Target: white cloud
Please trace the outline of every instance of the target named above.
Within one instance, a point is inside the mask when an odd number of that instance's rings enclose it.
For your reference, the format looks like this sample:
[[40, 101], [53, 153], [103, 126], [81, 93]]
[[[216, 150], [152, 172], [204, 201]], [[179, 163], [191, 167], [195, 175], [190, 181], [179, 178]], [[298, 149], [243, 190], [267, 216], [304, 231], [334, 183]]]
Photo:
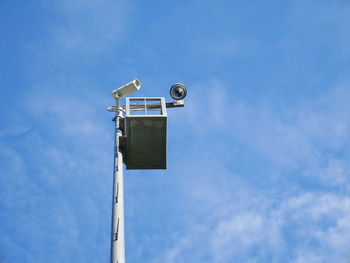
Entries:
[[[190, 128], [198, 132], [198, 136], [204, 137], [209, 136], [223, 136], [229, 141], [238, 141], [247, 147], [281, 171], [301, 170], [300, 176], [311, 177], [323, 184], [330, 184], [334, 186], [346, 187], [350, 184], [346, 178], [348, 174], [347, 156], [350, 139], [350, 118], [348, 113], [350, 109], [347, 99], [350, 95], [350, 87], [347, 80], [340, 84], [335, 84], [334, 88], [316, 99], [307, 100], [291, 107], [280, 108], [276, 109], [274, 104], [267, 101], [261, 101], [253, 105], [235, 101], [227, 92], [228, 83], [215, 82], [205, 85], [196, 84], [203, 90], [210, 90], [205, 86], [209, 86], [214, 92], [194, 94], [197, 98], [190, 101], [189, 113], [184, 120]], [[229, 154], [229, 148], [224, 150], [223, 155]], [[203, 124], [209, 128], [203, 130]], [[202, 110], [209, 106], [208, 110]]]
[[213, 232], [211, 236], [210, 243], [210, 247], [212, 248], [215, 260], [214, 262], [226, 262], [228, 259], [241, 257], [243, 255], [248, 255], [249, 253], [248, 249], [260, 242], [264, 234], [263, 220], [261, 216], [257, 214], [251, 213], [244, 213], [242, 214], [234, 215], [232, 218], [219, 222], [217, 226]]
[[[1, 181], [0, 187], [1, 205], [0, 221], [2, 228], [0, 240], [1, 246], [0, 253], [5, 252], [5, 257], [21, 255], [32, 262], [64, 262], [88, 259], [95, 262], [107, 260], [109, 247], [110, 198], [113, 161], [113, 130], [112, 115], [104, 110], [113, 102], [108, 91], [103, 91], [88, 74], [75, 67], [85, 61], [95, 61], [100, 54], [114, 53], [114, 48], [123, 40], [131, 6], [128, 1], [77, 1], [47, 2], [48, 11], [54, 18], [46, 20], [46, 35], [27, 43], [26, 50], [31, 47], [30, 62], [25, 65], [29, 76], [26, 88], [21, 94], [18, 105], [6, 116], [6, 126], [0, 130], [1, 141], [0, 156], [1, 171], [0, 175]], [[79, 245], [84, 238], [84, 249]], [[19, 235], [22, 241], [15, 240]]]
[[[112, 173], [113, 139], [113, 125], [110, 114], [105, 109], [104, 102], [97, 99], [91, 94], [83, 95], [79, 98], [75, 97], [69, 92], [62, 91], [58, 93], [51, 91], [28, 91], [23, 105], [26, 109], [22, 116], [32, 126], [25, 133], [13, 137], [13, 140], [3, 140], [0, 147], [1, 180], [0, 191], [2, 212], [6, 215], [0, 214], [0, 220], [5, 231], [0, 241], [4, 250], [12, 246], [8, 239], [13, 239], [17, 232], [27, 241], [13, 249], [18, 254], [25, 256], [31, 261], [44, 262], [56, 262], [67, 261], [78, 258], [82, 252], [79, 248], [80, 239], [84, 238], [93, 248], [101, 237], [105, 237], [104, 245], [99, 245], [99, 251], [92, 250], [95, 256], [108, 258], [108, 243], [109, 239], [108, 222], [100, 222], [105, 218], [109, 218], [110, 197]], [[51, 253], [45, 253], [49, 247], [56, 251], [54, 259]], [[101, 236], [101, 224], [103, 233]], [[100, 116], [105, 113], [105, 117]]]
[[[183, 152], [184, 178], [181, 186], [186, 194], [186, 204], [196, 216], [191, 219], [185, 229], [177, 231], [177, 240], [187, 240], [179, 243], [173, 240], [173, 246], [160, 254], [156, 259], [161, 261], [170, 256], [174, 262], [332, 262], [345, 262], [350, 256], [347, 250], [350, 233], [350, 210], [348, 192], [350, 183], [348, 150], [350, 129], [350, 106], [347, 101], [350, 94], [349, 86], [346, 81], [319, 97], [278, 111], [268, 102], [260, 102], [255, 105], [230, 101], [225, 92], [225, 83], [210, 84], [218, 91], [216, 99], [205, 93], [199, 94], [191, 102], [190, 114], [183, 120], [203, 138], [210, 138], [204, 146], [192, 141], [192, 147], [197, 147], [198, 156], [186, 156], [186, 148]], [[232, 155], [231, 149], [223, 146], [215, 149], [215, 136], [225, 136], [231, 147], [233, 140], [250, 149], [276, 170], [273, 177], [268, 176], [256, 180], [267, 181], [263, 188], [256, 187], [239, 172], [235, 170], [235, 165], [230, 166], [221, 158]], [[213, 106], [209, 112], [202, 110], [203, 101]], [[304, 186], [299, 180], [310, 180]], [[225, 116], [221, 118], [220, 112], [226, 112]], [[196, 84], [203, 89], [204, 85]]]
[[[244, 209], [231, 204], [226, 208], [230, 210], [231, 216], [224, 218], [218, 216], [214, 222], [207, 219], [213, 215], [201, 217], [195, 228], [186, 228], [186, 234], [182, 237], [178, 238], [173, 247], [165, 250], [158, 256], [156, 260], [170, 260], [166, 262], [185, 262], [190, 259], [205, 262], [296, 262], [344, 262], [350, 255], [348, 248], [350, 232], [350, 199], [345, 196], [333, 194], [308, 193], [298, 195], [282, 201], [276, 207], [273, 200], [268, 201], [270, 206], [262, 209], [253, 205], [253, 199], [258, 197], [252, 193], [251, 204]], [[214, 214], [217, 210], [214, 205], [211, 209]]]
[[[229, 99], [231, 85], [222, 81], [215, 80], [204, 84], [198, 82], [186, 104], [186, 114], [173, 118], [192, 132], [187, 140], [192, 141], [183, 149], [188, 158], [176, 179], [182, 196], [178, 201], [188, 213], [189, 220], [170, 236], [168, 246], [155, 257], [153, 262], [250, 262], [288, 262], [284, 257], [289, 256], [289, 262], [341, 262], [348, 257], [347, 246], [350, 234], [349, 181], [348, 149], [350, 129], [349, 87], [346, 83], [317, 99], [311, 99], [290, 109], [277, 109], [268, 101], [253, 103], [237, 103], [236, 99]], [[110, 191], [108, 180], [111, 174], [112, 133], [113, 125], [101, 117], [107, 102], [95, 100], [103, 95], [97, 92], [82, 95], [75, 91], [76, 87], [85, 87], [89, 92], [97, 89], [92, 79], [79, 77], [66, 74], [49, 74], [41, 67], [41, 75], [26, 96], [24, 116], [31, 121], [22, 126], [21, 115], [13, 116], [13, 124], [0, 135], [17, 135], [29, 132], [17, 147], [2, 147], [0, 153], [6, 160], [6, 169], [17, 179], [3, 185], [7, 187], [2, 203], [11, 208], [18, 186], [27, 193], [25, 203], [33, 206], [44, 204], [45, 212], [57, 214], [48, 227], [56, 226], [54, 242], [69, 251], [60, 258], [67, 262], [69, 253], [73, 254], [80, 237], [85, 237], [94, 244], [101, 222], [97, 216], [109, 208], [109, 199], [102, 203], [100, 198]], [[74, 60], [79, 56], [92, 56], [113, 48], [124, 36], [130, 4], [123, 1], [61, 1], [55, 5], [63, 19], [49, 26], [49, 40], [43, 51], [45, 57], [40, 61], [52, 63]], [[235, 146], [243, 152], [248, 150], [274, 169], [275, 177], [267, 173], [265, 178], [259, 180], [273, 186], [260, 189], [242, 175], [233, 161], [223, 162], [223, 158], [238, 158], [231, 153]], [[35, 237], [28, 235], [29, 243], [44, 246], [47, 230], [38, 228], [42, 221], [28, 212], [30, 216], [20, 218], [37, 232]], [[221, 43], [216, 55], [235, 55], [242, 45], [238, 39], [229, 39], [228, 43]], [[309, 178], [322, 188], [313, 191], [291, 180], [292, 176]], [[283, 187], [276, 183], [276, 173], [278, 177], [290, 176]], [[219, 136], [224, 136], [227, 143], [218, 146], [215, 142]], [[26, 173], [26, 163], [30, 163], [31, 174]], [[62, 198], [55, 198], [56, 191], [60, 191]], [[26, 190], [23, 185], [32, 186], [33, 191]], [[199, 52], [210, 52], [214, 50], [210, 47]], [[86, 235], [82, 226], [90, 226]], [[70, 66], [75, 63], [62, 63], [63, 67]], [[145, 243], [142, 251], [146, 251], [149, 243]], [[327, 189], [328, 193], [323, 193], [321, 189]], [[34, 192], [41, 198], [33, 197]], [[1, 240], [7, 240], [3, 234]]]

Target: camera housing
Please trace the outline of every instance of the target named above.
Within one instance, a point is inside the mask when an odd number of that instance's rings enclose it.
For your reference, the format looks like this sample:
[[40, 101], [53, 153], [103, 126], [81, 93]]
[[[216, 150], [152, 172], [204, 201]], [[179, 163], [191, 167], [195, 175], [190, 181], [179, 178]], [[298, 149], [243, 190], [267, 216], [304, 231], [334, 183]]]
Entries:
[[185, 86], [181, 83], [177, 83], [173, 85], [172, 85], [170, 89], [170, 95], [173, 99], [177, 101], [181, 101], [185, 98], [187, 94], [187, 90]]
[[136, 79], [126, 84], [119, 88], [114, 90], [112, 93], [112, 97], [116, 99], [119, 99], [125, 97], [134, 92], [139, 90], [141, 85], [141, 84], [140, 80]]

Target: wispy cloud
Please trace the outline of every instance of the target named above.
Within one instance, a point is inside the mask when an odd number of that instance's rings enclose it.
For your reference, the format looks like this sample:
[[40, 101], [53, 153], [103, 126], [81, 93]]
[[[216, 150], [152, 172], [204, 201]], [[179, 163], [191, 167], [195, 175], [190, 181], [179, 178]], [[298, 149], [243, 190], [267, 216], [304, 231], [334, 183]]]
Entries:
[[[237, 88], [239, 66], [232, 67], [233, 59], [247, 55], [250, 61], [241, 62], [248, 68], [245, 79], [259, 77], [253, 71], [270, 64], [262, 65], [260, 58], [284, 56], [281, 60], [270, 62], [279, 65], [295, 66], [298, 78], [302, 73], [309, 79], [309, 69], [314, 68], [314, 57], [321, 57], [321, 64], [332, 65], [333, 59], [340, 59], [337, 64], [344, 74], [348, 49], [348, 2], [318, 3], [318, 1], [295, 2], [283, 22], [284, 27], [264, 43], [252, 31], [246, 36], [228, 29], [214, 38], [210, 33], [217, 29], [217, 25], [188, 40], [190, 53], [184, 46], [185, 42], [173, 46], [175, 54], [197, 54], [201, 59], [194, 62], [186, 57], [187, 69], [195, 69], [201, 74], [174, 72], [193, 80], [190, 86], [186, 107], [169, 118], [169, 124], [180, 128], [169, 130], [169, 176], [158, 177], [139, 170], [140, 176], [129, 176], [126, 181], [127, 242], [127, 255], [136, 262], [250, 262], [345, 262], [350, 256], [347, 249], [350, 239], [349, 161], [350, 107], [348, 101], [350, 95], [349, 80], [333, 72], [325, 84], [314, 94], [309, 93], [296, 101], [284, 100], [284, 105], [268, 94], [261, 99], [257, 87], [246, 92], [254, 94], [254, 100], [244, 99], [243, 89]], [[113, 126], [110, 115], [103, 109], [111, 104], [110, 88], [103, 90], [106, 67], [91, 67], [99, 63], [118, 61], [117, 57], [105, 62], [100, 57], [114, 57], [119, 44], [125, 39], [133, 7], [129, 1], [63, 1], [46, 5], [52, 15], [47, 21], [45, 36], [29, 43], [32, 61], [24, 67], [28, 69], [28, 86], [21, 94], [20, 103], [9, 112], [0, 131], [0, 207], [0, 261], [23, 262], [19, 255], [27, 257], [27, 262], [97, 262], [108, 261], [112, 159]], [[150, 46], [143, 42], [133, 50], [150, 52], [152, 59], [146, 59], [148, 64], [160, 63], [152, 68], [161, 74], [163, 66], [161, 56], [170, 54], [167, 42], [154, 37]], [[271, 66], [273, 74], [284, 74], [286, 83], [294, 78], [288, 68], [282, 72]], [[130, 72], [137, 72], [134, 55], [129, 57]], [[147, 24], [155, 31], [168, 25]], [[150, 16], [145, 16], [135, 24], [143, 25]], [[322, 80], [320, 75], [329, 73], [320, 69], [320, 74], [311, 76]], [[297, 87], [307, 87], [300, 82], [288, 83]], [[152, 36], [140, 34], [139, 39], [149, 40]], [[201, 38], [202, 34], [208, 34], [208, 42]], [[232, 20], [226, 19], [227, 28], [232, 25]], [[203, 28], [203, 24], [194, 24], [194, 28]], [[313, 49], [319, 44], [323, 47], [319, 50]], [[204, 77], [203, 69], [211, 74]], [[162, 21], [169, 19], [165, 12]], [[326, 53], [327, 59], [319, 55]]]
[[[191, 100], [188, 116], [178, 118], [193, 130], [198, 131], [201, 140], [193, 140], [189, 149], [182, 150], [183, 155], [178, 161], [182, 162], [185, 168], [179, 175], [185, 195], [183, 202], [189, 207], [195, 216], [189, 216], [185, 229], [177, 231], [177, 238], [173, 240], [173, 246], [159, 254], [154, 261], [185, 262], [233, 262], [341, 262], [349, 257], [346, 247], [350, 226], [347, 222], [350, 215], [349, 203], [348, 154], [350, 120], [347, 113], [350, 109], [346, 99], [350, 94], [349, 84], [345, 81], [317, 98], [307, 99], [291, 106], [277, 110], [275, 105], [262, 100], [254, 105], [230, 100], [224, 82], [210, 83], [211, 94], [205, 92], [194, 94], [198, 97]], [[256, 183], [243, 175], [234, 163], [240, 155], [245, 155], [247, 151], [253, 156], [257, 155], [265, 161], [261, 169], [267, 166], [271, 174], [265, 174], [263, 178], [253, 177]], [[215, 145], [216, 136], [224, 136], [228, 142], [229, 147]], [[186, 156], [197, 147], [198, 156]], [[232, 158], [233, 165], [228, 166], [224, 158]], [[239, 150], [231, 149], [233, 141], [239, 145]], [[205, 85], [198, 85], [205, 90]], [[205, 105], [210, 106], [207, 112]]]
[[[265, 208], [252, 206], [254, 199], [260, 197], [256, 194], [251, 193], [251, 204], [243, 208], [232, 204], [226, 207], [232, 215], [225, 218], [218, 216], [214, 222], [207, 219], [211, 217], [204, 216], [197, 222], [197, 226], [192, 228], [186, 228], [186, 233], [184, 237], [180, 237], [173, 248], [163, 251], [158, 259], [171, 260], [168, 262], [185, 262], [190, 259], [205, 262], [230, 262], [239, 260], [241, 262], [305, 262], [312, 259], [319, 262], [341, 262], [350, 256], [347, 249], [349, 230], [348, 219], [350, 215], [349, 203], [350, 199], [341, 195], [331, 194], [301, 194], [281, 201], [277, 203], [273, 200], [264, 200], [264, 205], [270, 204]], [[217, 213], [220, 207], [211, 206], [212, 214]]]
[[[0, 163], [1, 167], [0, 202], [1, 211], [0, 216], [0, 261], [21, 262], [79, 262], [88, 259], [92, 262], [100, 262], [107, 261], [109, 254], [109, 234], [113, 146], [113, 126], [110, 115], [104, 110], [112, 101], [108, 93], [97, 86], [87, 72], [72, 69], [81, 63], [81, 59], [94, 63], [97, 54], [112, 52], [123, 38], [131, 9], [128, 1], [65, 1], [44, 6], [55, 17], [46, 23], [46, 35], [39, 40], [34, 40], [25, 47], [31, 54], [31, 61], [26, 70], [30, 80], [17, 106], [12, 108], [6, 117], [6, 124], [0, 128]], [[82, 239], [86, 240], [85, 247], [80, 246]]]
[[[42, 262], [47, 261], [58, 262], [63, 261], [78, 260], [82, 255], [78, 245], [81, 238], [91, 239], [91, 247], [98, 242], [98, 232], [103, 231], [106, 239], [105, 245], [99, 255], [103, 257], [108, 257], [108, 220], [101, 222], [102, 218], [109, 218], [110, 187], [112, 161], [110, 157], [113, 153], [110, 144], [113, 140], [112, 133], [112, 125], [108, 127], [109, 122], [102, 123], [99, 115], [105, 105], [92, 106], [94, 103], [72, 98], [68, 95], [64, 96], [37, 97], [28, 93], [25, 117], [31, 119], [31, 128], [25, 133], [15, 137], [13, 144], [3, 142], [1, 150], [2, 160], [1, 165], [2, 169], [1, 200], [2, 213], [0, 219], [3, 229], [12, 229], [11, 235], [6, 230], [1, 237], [2, 249], [9, 249], [11, 242], [5, 241], [10, 239], [17, 246], [12, 248], [30, 261]], [[50, 249], [55, 250], [55, 259], [44, 251]], [[27, 241], [20, 243], [18, 236]]]

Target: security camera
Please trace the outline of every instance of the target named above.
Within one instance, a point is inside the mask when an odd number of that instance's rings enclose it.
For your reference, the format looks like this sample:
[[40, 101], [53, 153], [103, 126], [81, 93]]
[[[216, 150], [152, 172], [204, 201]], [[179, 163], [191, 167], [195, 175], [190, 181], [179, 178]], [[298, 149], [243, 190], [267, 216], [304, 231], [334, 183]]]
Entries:
[[185, 86], [184, 85], [180, 83], [175, 83], [170, 89], [170, 95], [173, 99], [177, 101], [181, 101], [185, 98], [187, 94], [187, 90]]
[[139, 90], [141, 85], [141, 81], [136, 79], [131, 82], [128, 83], [119, 88], [114, 90], [112, 93], [112, 97], [118, 99], [122, 98], [134, 92]]

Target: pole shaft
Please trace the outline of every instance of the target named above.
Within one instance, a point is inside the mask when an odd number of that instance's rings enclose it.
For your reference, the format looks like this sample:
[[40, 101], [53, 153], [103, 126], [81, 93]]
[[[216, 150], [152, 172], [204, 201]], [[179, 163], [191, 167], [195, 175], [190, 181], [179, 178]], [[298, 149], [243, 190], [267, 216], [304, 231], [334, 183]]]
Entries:
[[119, 105], [119, 101], [117, 101], [117, 105], [118, 109], [117, 113], [115, 120], [115, 139], [114, 162], [113, 192], [112, 220], [112, 226], [111, 249], [111, 263], [125, 263], [125, 246], [124, 223], [124, 204], [123, 169], [123, 158], [122, 153], [119, 146], [119, 137], [122, 136], [122, 132], [119, 127], [120, 119], [122, 116], [122, 111]]

